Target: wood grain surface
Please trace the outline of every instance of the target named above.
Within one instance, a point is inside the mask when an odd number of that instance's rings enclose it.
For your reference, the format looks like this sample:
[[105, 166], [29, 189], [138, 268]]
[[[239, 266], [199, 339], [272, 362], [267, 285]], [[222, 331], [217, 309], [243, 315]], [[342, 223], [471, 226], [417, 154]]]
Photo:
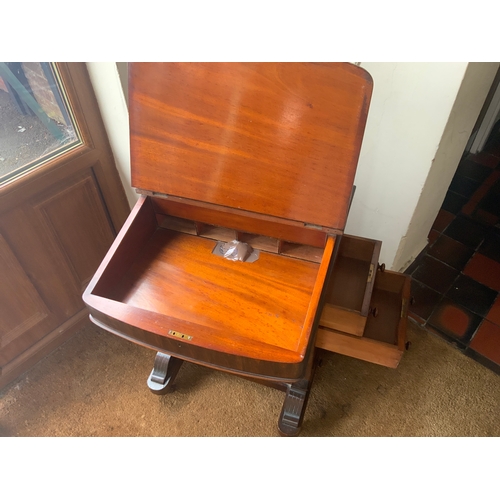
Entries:
[[[336, 237], [329, 237], [320, 263], [262, 251], [257, 262], [234, 262], [212, 254], [216, 241], [159, 227], [149, 198], [143, 196], [138, 202], [86, 291], [83, 297], [96, 319], [116, 329], [143, 343], [167, 345], [169, 352], [176, 353], [181, 350], [181, 356], [193, 346], [212, 351], [211, 359], [221, 353], [277, 363], [302, 363], [307, 349], [327, 271], [333, 252]], [[189, 336], [190, 340], [169, 336], [170, 330]], [[165, 340], [153, 339], [159, 335]]]
[[137, 188], [288, 219], [339, 229], [344, 228], [372, 87], [371, 77], [362, 69], [350, 64], [322, 63], [135, 63], [130, 65], [130, 106], [132, 185]]

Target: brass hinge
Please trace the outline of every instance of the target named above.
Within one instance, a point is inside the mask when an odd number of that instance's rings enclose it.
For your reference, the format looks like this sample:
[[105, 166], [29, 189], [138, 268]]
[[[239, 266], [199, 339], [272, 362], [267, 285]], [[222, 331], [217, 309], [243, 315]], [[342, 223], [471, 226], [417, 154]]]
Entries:
[[401, 318], [405, 318], [403, 317], [407, 316], [408, 300], [409, 299], [403, 298], [402, 300], [401, 317]]
[[370, 267], [367, 280], [367, 283], [371, 283], [372, 280], [374, 275], [374, 264], [370, 264]]
[[319, 231], [323, 230], [323, 226], [309, 223], [304, 223], [304, 227], [312, 229], [321, 230]]

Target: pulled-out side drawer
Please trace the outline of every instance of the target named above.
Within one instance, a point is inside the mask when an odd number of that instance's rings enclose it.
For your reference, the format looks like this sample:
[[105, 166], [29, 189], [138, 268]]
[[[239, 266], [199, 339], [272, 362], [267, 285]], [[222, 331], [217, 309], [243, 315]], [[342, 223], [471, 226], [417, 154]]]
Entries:
[[379, 272], [378, 270], [372, 296], [372, 306], [377, 308], [379, 312], [377, 316], [368, 316], [363, 337], [349, 335], [337, 330], [320, 326], [317, 334], [316, 347], [392, 368], [397, 368], [405, 348], [408, 307], [410, 295], [410, 277], [406, 275], [389, 271]]
[[365, 329], [368, 315], [373, 308], [371, 304], [371, 297], [375, 279], [375, 272], [377, 268], [381, 245], [380, 241], [346, 235], [342, 235], [334, 267], [327, 288], [324, 307], [320, 321], [320, 325], [329, 328], [354, 335], [362, 336]]

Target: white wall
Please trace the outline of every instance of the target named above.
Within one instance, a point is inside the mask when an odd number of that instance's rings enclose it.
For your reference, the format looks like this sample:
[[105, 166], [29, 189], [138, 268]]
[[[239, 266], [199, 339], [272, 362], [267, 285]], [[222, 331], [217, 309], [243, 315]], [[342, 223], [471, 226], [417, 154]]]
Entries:
[[[394, 262], [401, 240], [406, 234], [439, 144], [459, 88], [467, 67], [467, 63], [361, 63], [363, 67], [370, 73], [374, 81], [374, 89], [355, 182], [356, 190], [346, 228], [347, 233], [383, 241], [380, 261], [390, 268], [400, 268], [402, 264]], [[424, 239], [413, 257], [417, 255], [426, 243]], [[409, 260], [411, 256], [404, 254], [398, 260]]]
[[87, 62], [87, 67], [104, 123], [119, 174], [125, 189], [130, 208], [137, 202], [138, 196], [131, 187], [130, 164], [130, 154], [129, 121], [128, 110], [117, 67], [115, 62]]

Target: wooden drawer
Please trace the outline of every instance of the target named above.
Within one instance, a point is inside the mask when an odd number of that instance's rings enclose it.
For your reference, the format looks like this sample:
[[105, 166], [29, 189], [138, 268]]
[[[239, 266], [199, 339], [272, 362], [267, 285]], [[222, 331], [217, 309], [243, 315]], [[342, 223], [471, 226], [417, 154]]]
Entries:
[[333, 271], [327, 287], [325, 303], [319, 325], [329, 328], [354, 335], [363, 336], [368, 316], [373, 307], [370, 303], [380, 252], [381, 242], [374, 240], [344, 235], [341, 240]]
[[316, 347], [385, 366], [393, 368], [397, 368], [405, 348], [408, 307], [410, 294], [410, 277], [403, 274], [387, 271], [377, 271], [372, 297], [372, 305], [378, 308], [378, 316], [368, 316], [363, 337], [349, 335], [337, 330], [320, 326], [317, 334]]

